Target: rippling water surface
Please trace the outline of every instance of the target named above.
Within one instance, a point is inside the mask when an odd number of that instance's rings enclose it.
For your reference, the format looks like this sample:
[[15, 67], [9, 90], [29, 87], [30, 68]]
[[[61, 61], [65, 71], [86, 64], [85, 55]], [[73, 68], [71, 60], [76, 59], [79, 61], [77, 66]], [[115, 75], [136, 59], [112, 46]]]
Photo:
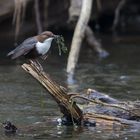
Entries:
[[[21, 65], [24, 62], [19, 60], [15, 62], [12, 62], [7, 58], [5, 56], [7, 52], [5, 48], [1, 52], [0, 73], [0, 122], [7, 120], [12, 121], [20, 130], [19, 135], [11, 136], [7, 136], [3, 133], [3, 129], [0, 127], [0, 134], [1, 140], [7, 140], [11, 139], [21, 140], [44, 139], [63, 139], [76, 140], [78, 139], [83, 140], [87, 139], [106, 140], [110, 139], [123, 140], [138, 140], [140, 136], [140, 130], [136, 129], [118, 131], [93, 128], [88, 128], [84, 127], [79, 128], [68, 126], [57, 126], [56, 121], [57, 118], [61, 117], [61, 114], [57, 105], [53, 100], [51, 96], [36, 81], [29, 75], [22, 70]], [[91, 50], [87, 50], [84, 46], [80, 56], [80, 60], [76, 70], [75, 80], [75, 84], [68, 85], [67, 80], [67, 76], [65, 71], [66, 65], [66, 56], [60, 56], [53, 55], [49, 57], [48, 61], [43, 62], [43, 66], [53, 79], [62, 85], [65, 85], [71, 91], [81, 92], [89, 88], [92, 88], [102, 92], [104, 92], [120, 100], [136, 100], [140, 99], [140, 49], [139, 45], [117, 44], [113, 44], [105, 48], [110, 52], [110, 56], [104, 59], [100, 59], [95, 56]], [[40, 124], [39, 122], [44, 122], [44, 124]]]

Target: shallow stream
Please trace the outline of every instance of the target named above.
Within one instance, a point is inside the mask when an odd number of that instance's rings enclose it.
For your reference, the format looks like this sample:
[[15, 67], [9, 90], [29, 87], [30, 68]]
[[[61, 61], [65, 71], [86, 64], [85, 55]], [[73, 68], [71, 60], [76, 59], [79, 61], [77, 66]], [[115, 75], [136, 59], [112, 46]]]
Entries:
[[[9, 136], [5, 135], [3, 131], [2, 127], [0, 127], [0, 140], [7, 140], [11, 139], [18, 140], [32, 140], [36, 139], [40, 140], [44, 139], [51, 140], [59, 139], [63, 140], [67, 138], [69, 140], [76, 140], [78, 139], [83, 140], [87, 139], [104, 140], [140, 140], [140, 130], [136, 129], [124, 130], [119, 131], [94, 128], [95, 127], [85, 127], [57, 126], [56, 119], [62, 116], [56, 104], [50, 95], [46, 92], [44, 88], [29, 75], [22, 70], [21, 65], [24, 61], [18, 60], [13, 62], [7, 58], [5, 56], [8, 51], [4, 48], [8, 46], [7, 44], [0, 44], [4, 46], [1, 47], [0, 66], [0, 122], [7, 120], [9, 120], [15, 124], [20, 129], [19, 135]], [[86, 49], [86, 46], [83, 46], [78, 65], [76, 69], [75, 80], [74, 84], [67, 84], [66, 64], [67, 56], [59, 56], [55, 54], [51, 55], [46, 62], [42, 62], [45, 69], [54, 80], [60, 84], [68, 87], [70, 91], [75, 91], [77, 92], [86, 91], [86, 89], [91, 88], [95, 89], [99, 91], [104, 92], [115, 98], [119, 100], [136, 100], [140, 99], [140, 48], [139, 44], [132, 44], [118, 43], [108, 44], [103, 44], [110, 54], [109, 58], [102, 59], [98, 58], [90, 49]], [[39, 125], [39, 122], [44, 122], [44, 125]]]

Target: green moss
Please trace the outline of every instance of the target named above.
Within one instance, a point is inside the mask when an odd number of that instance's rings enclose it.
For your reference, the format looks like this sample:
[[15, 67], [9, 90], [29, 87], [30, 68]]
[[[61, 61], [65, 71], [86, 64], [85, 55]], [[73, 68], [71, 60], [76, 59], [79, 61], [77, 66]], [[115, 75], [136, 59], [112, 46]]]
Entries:
[[66, 46], [65, 47], [64, 39], [62, 35], [58, 36], [57, 36], [55, 40], [57, 44], [59, 51], [59, 55], [63, 54], [61, 53], [64, 52], [62, 53], [67, 53], [68, 50]]

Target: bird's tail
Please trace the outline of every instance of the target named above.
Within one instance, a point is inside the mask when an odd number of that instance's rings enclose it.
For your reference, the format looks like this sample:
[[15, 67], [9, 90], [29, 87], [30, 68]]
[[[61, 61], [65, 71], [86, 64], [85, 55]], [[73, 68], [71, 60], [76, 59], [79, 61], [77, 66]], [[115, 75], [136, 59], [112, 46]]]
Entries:
[[12, 51], [8, 53], [7, 56], [10, 56], [14, 54], [14, 51]]
[[16, 50], [14, 50], [10, 51], [7, 55], [9, 57], [11, 57], [11, 59], [15, 59], [17, 57], [15, 51]]
[[27, 51], [23, 48], [17, 48], [13, 50], [6, 55], [11, 57], [11, 59], [15, 59], [19, 57], [20, 56], [24, 55], [29, 52], [25, 52]]

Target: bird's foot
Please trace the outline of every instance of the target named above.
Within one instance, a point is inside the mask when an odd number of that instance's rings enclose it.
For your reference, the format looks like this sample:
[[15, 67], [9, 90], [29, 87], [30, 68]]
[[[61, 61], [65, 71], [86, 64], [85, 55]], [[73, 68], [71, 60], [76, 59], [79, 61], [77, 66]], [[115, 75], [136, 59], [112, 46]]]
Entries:
[[47, 59], [48, 55], [45, 55], [41, 56], [42, 59], [45, 60]]
[[43, 68], [40, 63], [36, 60], [37, 61], [33, 60], [29, 60], [31, 64], [32, 65], [33, 65], [36, 70], [40, 73], [43, 72]]

